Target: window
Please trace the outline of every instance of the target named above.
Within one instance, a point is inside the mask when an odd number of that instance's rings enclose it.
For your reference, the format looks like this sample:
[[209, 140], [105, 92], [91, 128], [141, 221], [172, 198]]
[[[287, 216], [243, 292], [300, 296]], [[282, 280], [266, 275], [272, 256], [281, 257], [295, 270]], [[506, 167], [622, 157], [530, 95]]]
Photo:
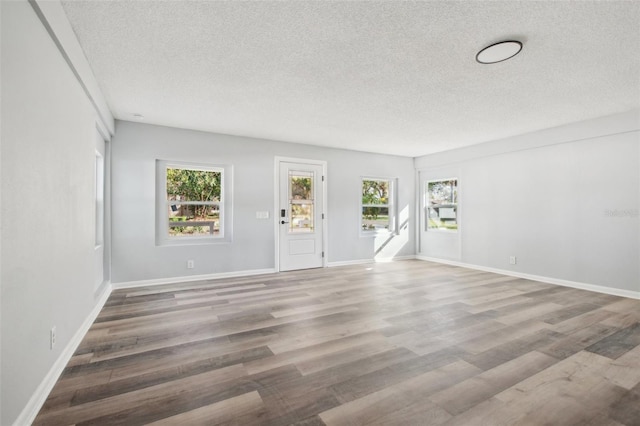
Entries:
[[427, 182], [426, 189], [426, 198], [427, 202], [426, 217], [427, 230], [440, 230], [457, 232], [458, 228], [458, 179], [451, 179], [432, 181]]
[[362, 185], [361, 214], [361, 230], [364, 232], [393, 232], [395, 229], [394, 200], [394, 181], [390, 179], [362, 178]]
[[230, 220], [227, 215], [228, 191], [226, 186], [227, 174], [224, 166], [212, 166], [199, 164], [175, 163], [158, 161], [158, 209], [157, 216], [159, 240], [165, 243], [202, 242], [206, 240], [224, 239], [229, 227]]

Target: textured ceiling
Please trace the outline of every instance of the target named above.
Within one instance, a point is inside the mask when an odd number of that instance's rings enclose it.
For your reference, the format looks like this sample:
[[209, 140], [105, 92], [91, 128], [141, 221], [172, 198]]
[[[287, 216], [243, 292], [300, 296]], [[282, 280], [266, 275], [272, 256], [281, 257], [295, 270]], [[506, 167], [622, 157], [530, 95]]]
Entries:
[[[62, 1], [65, 10], [116, 119], [135, 121], [133, 113], [144, 114], [144, 122], [206, 131], [409, 156], [419, 156], [591, 118], [640, 108], [640, 1], [608, 1], [406, 2], [88, 1]], [[517, 39], [524, 43], [523, 51], [512, 60], [492, 65], [476, 64], [475, 55], [482, 47], [503, 39]]]

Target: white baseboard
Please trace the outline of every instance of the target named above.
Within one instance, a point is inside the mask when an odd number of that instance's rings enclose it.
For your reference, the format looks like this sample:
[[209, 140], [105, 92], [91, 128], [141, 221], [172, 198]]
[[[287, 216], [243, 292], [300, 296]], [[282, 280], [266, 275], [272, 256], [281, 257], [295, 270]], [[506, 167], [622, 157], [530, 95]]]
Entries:
[[351, 265], [368, 264], [376, 262], [372, 259], [358, 259], [360, 260], [341, 261], [329, 262], [327, 263], [327, 267], [331, 268], [332, 267], [349, 266]]
[[397, 261], [406, 260], [412, 260], [416, 259], [416, 255], [406, 255], [402, 256], [396, 256], [389, 258], [375, 258], [375, 262], [377, 263], [381, 263]]
[[112, 290], [111, 284], [107, 283], [95, 306], [60, 354], [59, 356], [30, 399], [14, 423], [14, 426], [20, 426], [32, 424], [58, 379], [103, 307], [110, 295]]
[[383, 263], [404, 260], [411, 260], [416, 259], [416, 255], [406, 255], [404, 256], [398, 256], [390, 258], [361, 259], [348, 261], [344, 261], [328, 262], [327, 267], [334, 267], [354, 265], [362, 264], [375, 263]]
[[455, 261], [441, 259], [418, 255], [416, 258], [420, 260], [428, 261], [477, 270], [515, 277], [573, 288], [601, 293], [617, 296], [636, 299], [640, 299], [640, 292], [584, 283], [542, 276], [523, 273], [471, 264]]
[[210, 280], [226, 278], [230, 278], [269, 274], [274, 273], [277, 271], [271, 267], [267, 269], [260, 269], [210, 274], [185, 276], [133, 281], [114, 283], [112, 285], [114, 290], [121, 289], [168, 284], [172, 284], [184, 282], [189, 282]]

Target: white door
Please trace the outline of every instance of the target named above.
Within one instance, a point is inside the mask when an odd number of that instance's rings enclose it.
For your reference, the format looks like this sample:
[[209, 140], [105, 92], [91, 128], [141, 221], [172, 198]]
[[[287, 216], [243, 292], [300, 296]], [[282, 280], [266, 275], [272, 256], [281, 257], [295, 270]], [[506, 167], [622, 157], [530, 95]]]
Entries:
[[279, 165], [279, 202], [277, 216], [279, 232], [279, 270], [284, 271], [323, 267], [323, 215], [323, 166], [318, 164], [297, 163], [281, 161]]

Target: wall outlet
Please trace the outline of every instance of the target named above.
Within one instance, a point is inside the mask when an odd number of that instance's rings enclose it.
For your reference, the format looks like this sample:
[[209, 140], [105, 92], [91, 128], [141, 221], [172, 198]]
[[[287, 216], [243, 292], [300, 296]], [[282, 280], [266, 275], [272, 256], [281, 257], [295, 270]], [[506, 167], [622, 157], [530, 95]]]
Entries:
[[517, 260], [516, 256], [510, 256], [509, 260], [511, 265], [516, 265], [517, 261]]
[[54, 325], [50, 330], [50, 349], [53, 350], [55, 346], [56, 342], [56, 328]]
[[194, 260], [187, 260], [187, 269], [194, 269], [195, 265], [195, 264]]

